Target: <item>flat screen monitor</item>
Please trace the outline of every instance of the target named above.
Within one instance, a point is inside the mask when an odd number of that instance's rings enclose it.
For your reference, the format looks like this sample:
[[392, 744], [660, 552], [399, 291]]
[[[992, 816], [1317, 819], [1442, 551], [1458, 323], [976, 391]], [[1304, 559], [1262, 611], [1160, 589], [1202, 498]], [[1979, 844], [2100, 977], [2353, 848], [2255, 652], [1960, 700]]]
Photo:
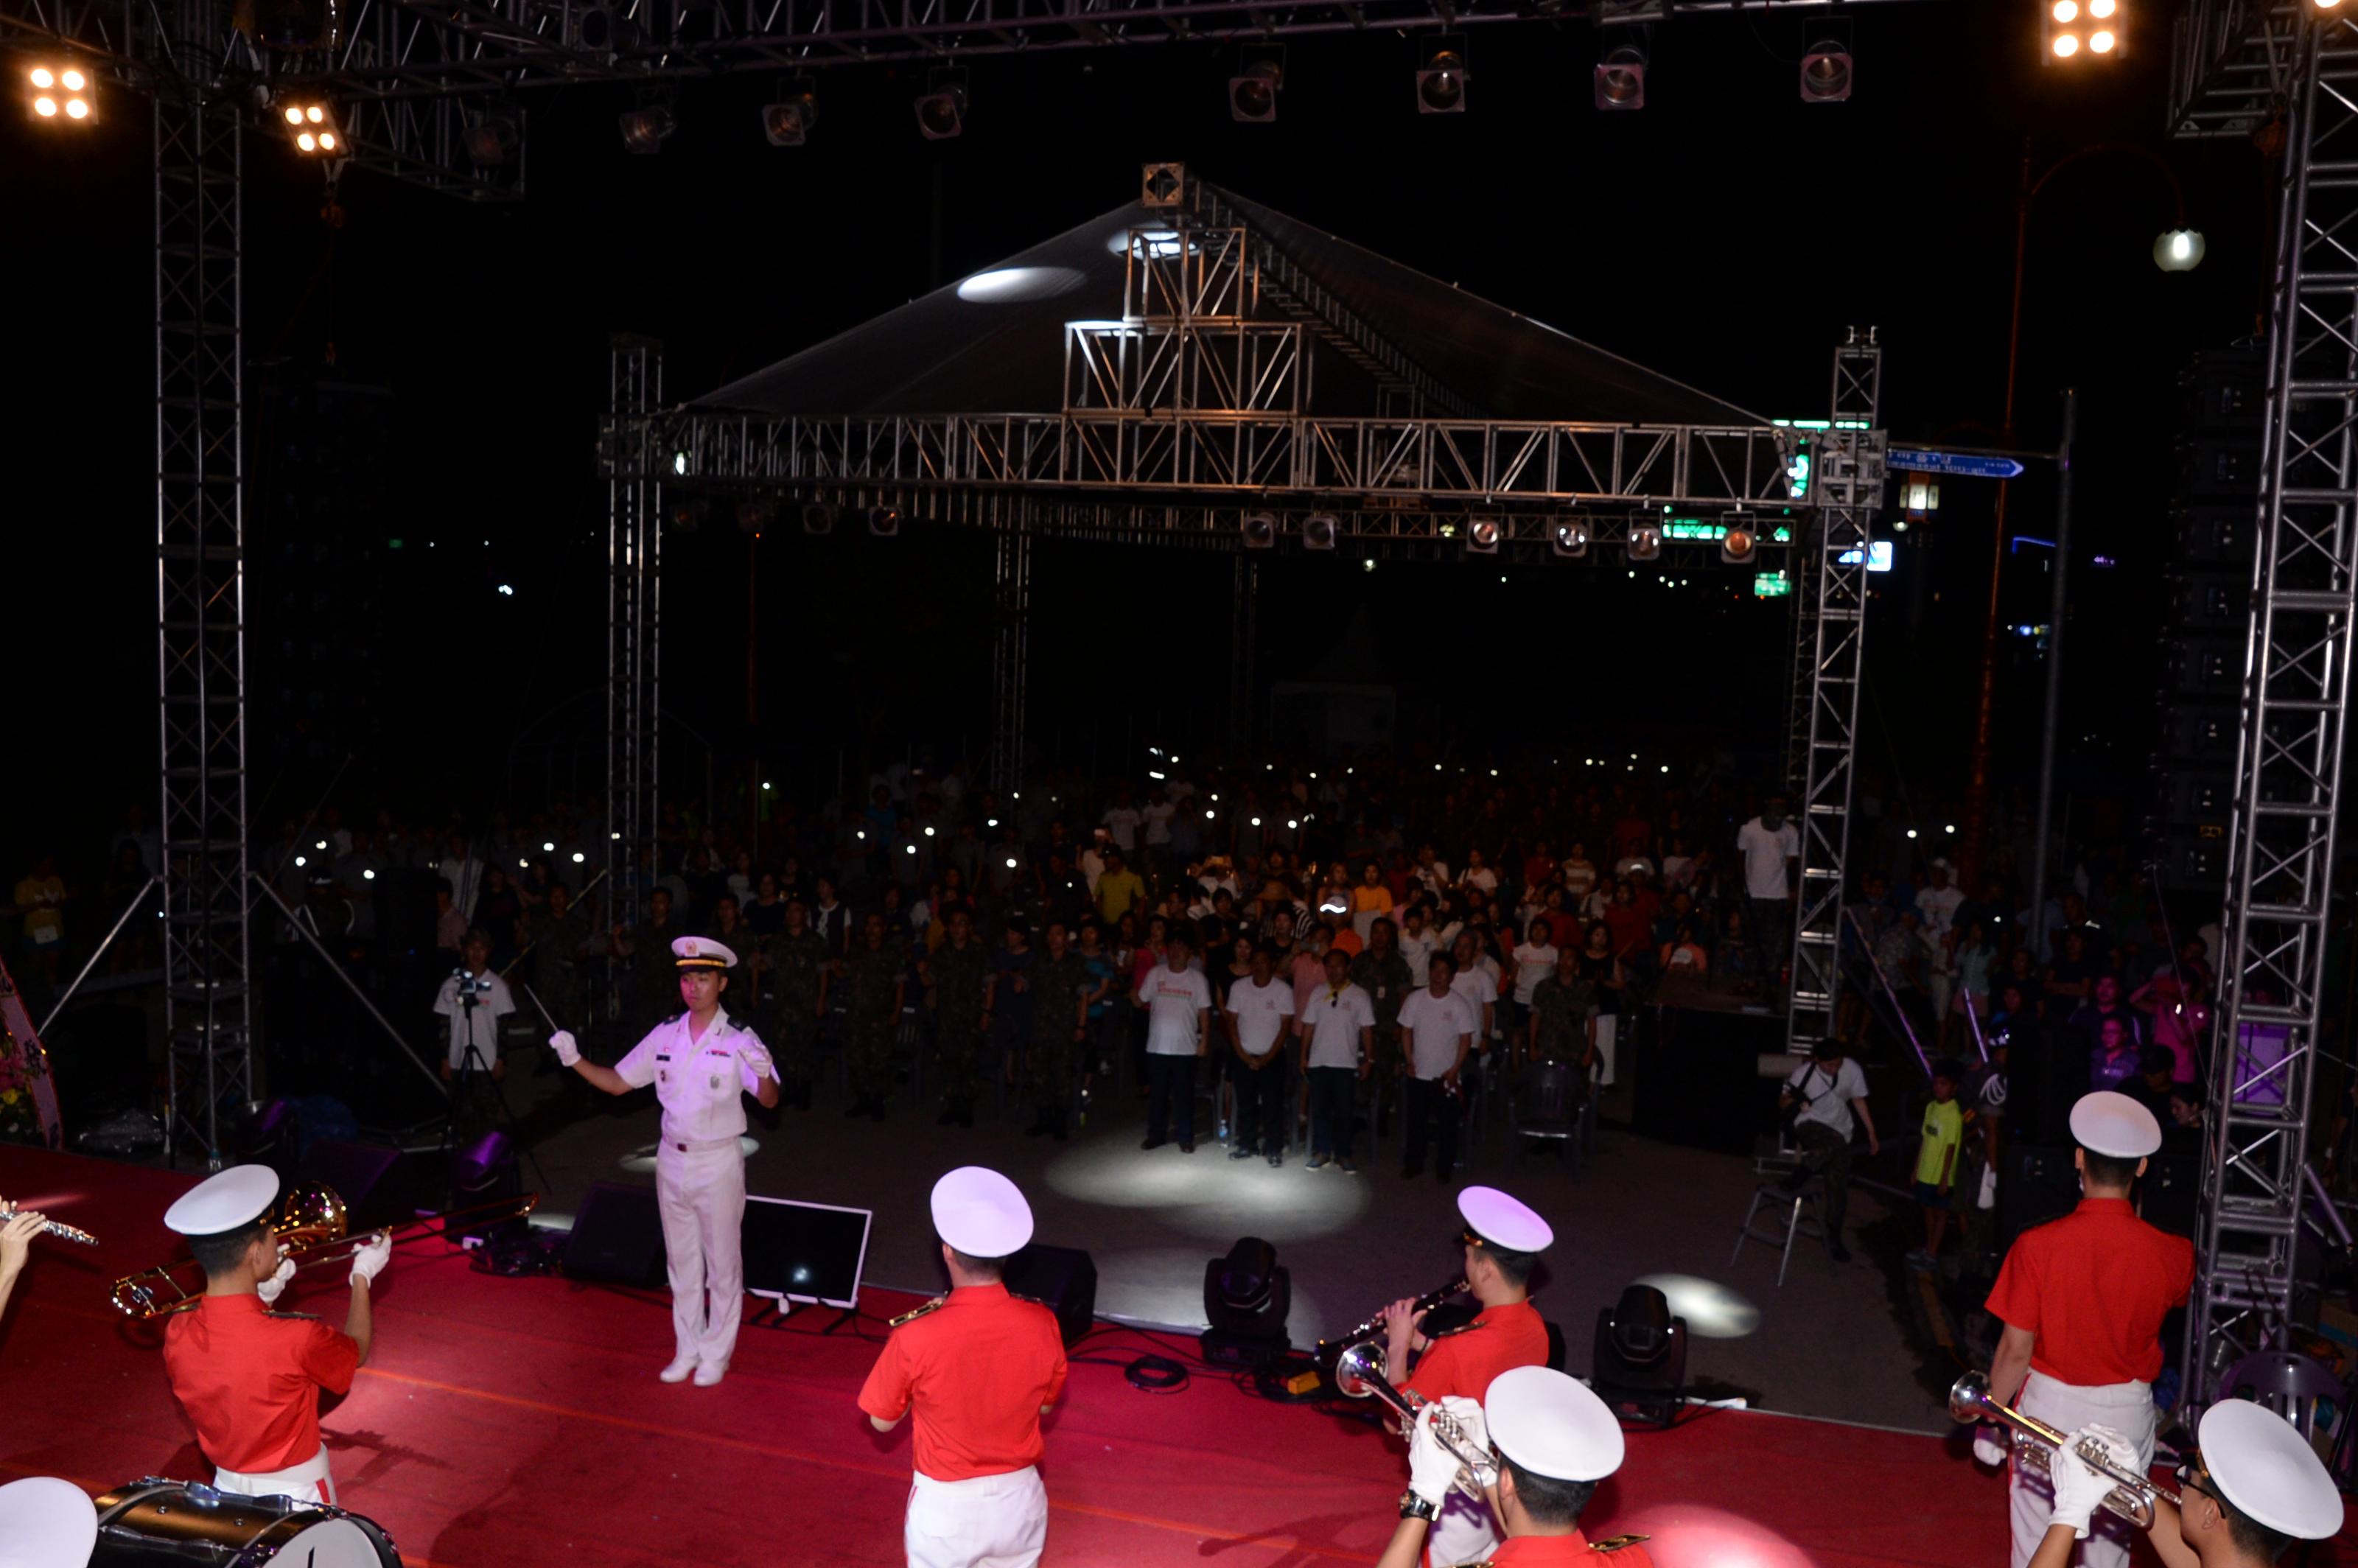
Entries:
[[849, 1311], [855, 1308], [873, 1211], [748, 1195], [741, 1232], [745, 1288], [753, 1295], [779, 1301], [822, 1303]]

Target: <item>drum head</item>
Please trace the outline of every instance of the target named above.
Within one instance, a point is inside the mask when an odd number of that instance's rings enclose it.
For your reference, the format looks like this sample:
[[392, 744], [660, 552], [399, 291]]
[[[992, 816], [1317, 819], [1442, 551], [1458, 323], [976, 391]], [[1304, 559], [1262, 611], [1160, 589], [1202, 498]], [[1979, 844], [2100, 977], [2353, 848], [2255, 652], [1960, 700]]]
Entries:
[[360, 1519], [343, 1516], [314, 1522], [282, 1539], [258, 1543], [237, 1560], [236, 1568], [400, 1568], [400, 1559], [382, 1532]]

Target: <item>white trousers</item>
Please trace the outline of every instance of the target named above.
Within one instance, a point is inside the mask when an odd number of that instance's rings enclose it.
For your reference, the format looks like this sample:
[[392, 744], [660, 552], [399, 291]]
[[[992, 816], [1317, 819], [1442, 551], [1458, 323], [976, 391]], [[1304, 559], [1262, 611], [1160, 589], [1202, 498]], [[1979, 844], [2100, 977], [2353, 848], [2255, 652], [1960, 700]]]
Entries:
[[213, 1484], [220, 1491], [251, 1497], [290, 1496], [303, 1500], [336, 1506], [338, 1499], [324, 1444], [310, 1460], [276, 1472], [247, 1474], [217, 1467]]
[[1595, 1021], [1595, 1044], [1596, 1061], [1593, 1075], [1594, 1082], [1600, 1087], [1612, 1087], [1615, 1082], [1615, 1053], [1617, 1031], [1617, 1015], [1601, 1013]]
[[[2149, 1383], [2131, 1382], [2101, 1386], [2074, 1386], [2032, 1370], [2025, 1382], [2017, 1408], [2067, 1433], [2098, 1422], [2125, 1435], [2136, 1448], [2139, 1473], [2149, 1467], [2154, 1452], [2157, 1419]], [[2054, 1501], [2047, 1477], [2025, 1473], [2018, 1464], [2013, 1465], [2009, 1491], [2012, 1549], [2010, 1568], [2025, 1568], [2045, 1535]], [[2086, 1568], [2128, 1568], [2133, 1527], [2100, 1507], [2092, 1517], [2090, 1536], [2077, 1547], [2078, 1560]]]
[[1487, 1506], [1453, 1488], [1428, 1530], [1427, 1548], [1430, 1568], [1447, 1568], [1485, 1563], [1496, 1549], [1500, 1539]]
[[743, 1293], [741, 1225], [745, 1206], [744, 1160], [737, 1138], [679, 1144], [676, 1140], [661, 1143], [656, 1160], [657, 1195], [665, 1243], [668, 1281], [673, 1296], [676, 1357], [709, 1367], [726, 1367], [732, 1354], [741, 1322]]
[[1048, 1502], [1036, 1466], [958, 1481], [940, 1481], [914, 1473], [904, 1521], [904, 1544], [909, 1568], [1036, 1568], [1044, 1547]]

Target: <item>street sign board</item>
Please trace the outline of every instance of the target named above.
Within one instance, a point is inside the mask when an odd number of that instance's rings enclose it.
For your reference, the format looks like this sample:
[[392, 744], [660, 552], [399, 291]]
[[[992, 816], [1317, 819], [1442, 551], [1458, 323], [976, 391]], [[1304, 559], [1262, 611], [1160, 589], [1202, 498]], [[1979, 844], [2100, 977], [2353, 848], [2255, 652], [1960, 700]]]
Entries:
[[2001, 480], [2018, 478], [2024, 470], [2021, 461], [2012, 458], [1976, 454], [1962, 454], [1922, 449], [1895, 448], [1889, 451], [1888, 467], [1896, 470]]

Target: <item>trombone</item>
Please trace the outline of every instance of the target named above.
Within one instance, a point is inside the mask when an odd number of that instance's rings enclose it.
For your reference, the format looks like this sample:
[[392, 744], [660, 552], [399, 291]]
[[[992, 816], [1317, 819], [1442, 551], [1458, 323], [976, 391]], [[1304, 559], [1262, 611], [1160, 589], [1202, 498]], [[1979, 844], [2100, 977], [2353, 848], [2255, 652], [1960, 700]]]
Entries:
[[2055, 1453], [2067, 1447], [2089, 1468], [2117, 1483], [2103, 1500], [2101, 1507], [2143, 1530], [2151, 1527], [2157, 1499], [2179, 1506], [2180, 1496], [2145, 1476], [2117, 1464], [2104, 1445], [2093, 1437], [2071, 1446], [2071, 1435], [1999, 1401], [1989, 1391], [1986, 1379], [1981, 1373], [1967, 1373], [1955, 1381], [1949, 1395], [1950, 1414], [1960, 1422], [1993, 1422], [2009, 1431], [2015, 1463], [2032, 1473], [2050, 1475]]
[[[324, 1183], [297, 1183], [289, 1188], [269, 1229], [282, 1254], [300, 1269], [342, 1261], [378, 1234], [406, 1240], [404, 1231], [419, 1235], [447, 1234], [458, 1221], [461, 1227], [529, 1216], [536, 1208], [540, 1195], [530, 1193], [419, 1217], [354, 1237], [349, 1235], [348, 1209], [340, 1195]], [[203, 1297], [203, 1277], [192, 1260], [183, 1260], [118, 1279], [109, 1291], [112, 1303], [129, 1318], [144, 1321], [170, 1315], [194, 1308]]]
[[[1384, 1347], [1372, 1341], [1365, 1341], [1345, 1348], [1336, 1365], [1335, 1380], [1338, 1390], [1350, 1399], [1374, 1399], [1397, 1411], [1408, 1427], [1412, 1427], [1427, 1403], [1418, 1396], [1399, 1390], [1388, 1381]], [[1484, 1487], [1496, 1482], [1497, 1462], [1486, 1449], [1477, 1449], [1464, 1428], [1445, 1409], [1434, 1409], [1432, 1422], [1433, 1436], [1461, 1463], [1452, 1487], [1474, 1501], [1487, 1503]]]

